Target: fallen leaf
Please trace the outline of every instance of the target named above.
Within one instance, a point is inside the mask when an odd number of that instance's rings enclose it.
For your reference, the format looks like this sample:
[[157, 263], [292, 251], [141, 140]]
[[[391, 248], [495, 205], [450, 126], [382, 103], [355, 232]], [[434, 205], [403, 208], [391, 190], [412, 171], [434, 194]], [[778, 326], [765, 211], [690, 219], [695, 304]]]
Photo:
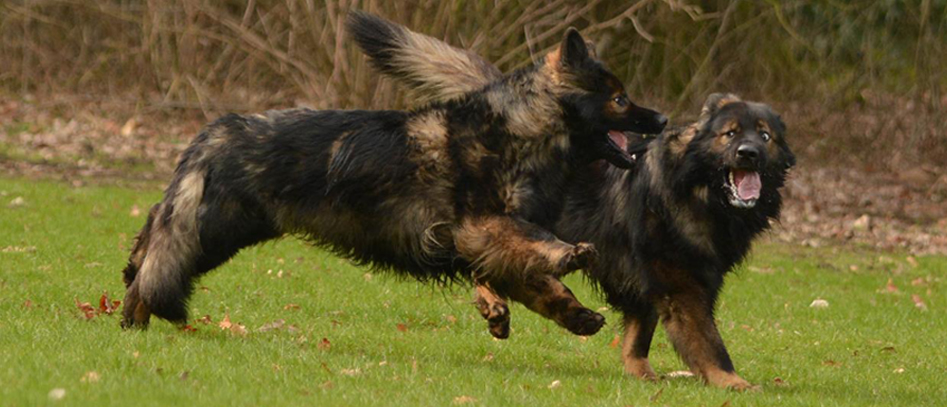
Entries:
[[472, 403], [477, 401], [477, 399], [473, 397], [464, 395], [466, 396], [459, 396], [454, 398], [453, 401], [454, 404], [463, 404]]
[[230, 330], [234, 334], [241, 336], [243, 336], [248, 333], [245, 326], [230, 321], [229, 314], [225, 314], [224, 318], [218, 325], [221, 329], [226, 330]]
[[233, 324], [231, 322], [229, 316], [229, 314], [225, 314], [224, 318], [218, 325], [220, 328], [226, 330], [226, 329], [230, 329]]
[[788, 384], [786, 381], [779, 377], [775, 377], [777, 378], [774, 378], [773, 383], [778, 386], [787, 386]]
[[893, 372], [897, 374], [900, 374], [905, 372], [905, 369], [903, 368], [898, 368], [893, 371]]
[[77, 308], [82, 312], [84, 317], [88, 320], [94, 318], [96, 314], [96, 310], [90, 303], [86, 302], [82, 302], [80, 303], [78, 299], [75, 299], [75, 303]]
[[33, 304], [31, 300], [25, 300], [23, 304], [23, 307], [29, 309], [33, 307]]
[[196, 332], [197, 330], [195, 327], [189, 324], [180, 328], [181, 331], [186, 332]]
[[131, 136], [134, 132], [137, 126], [137, 121], [133, 118], [129, 118], [125, 123], [120, 130], [120, 134], [125, 137]]
[[13, 208], [25, 206], [26, 202], [24, 198], [22, 197], [17, 197], [15, 198], [9, 202], [8, 207]]
[[137, 204], [136, 204], [131, 207], [129, 214], [129, 216], [134, 217], [138, 217], [141, 215], [141, 211]]
[[278, 329], [282, 328], [285, 324], [285, 320], [281, 319], [265, 324], [256, 330], [259, 332], [266, 332], [271, 330]]
[[912, 294], [912, 300], [914, 303], [916, 308], [926, 311], [928, 309], [926, 305], [922, 299], [918, 294]]
[[488, 352], [482, 359], [483, 362], [490, 362], [494, 360], [494, 355], [492, 352]]
[[919, 264], [914, 256], [908, 256], [906, 259], [907, 263], [909, 263], [910, 264], [912, 268], [917, 268]]
[[328, 350], [331, 348], [331, 344], [329, 340], [327, 338], [323, 337], [321, 341], [317, 344], [317, 348], [321, 350]]
[[617, 348], [620, 342], [620, 336], [616, 334], [611, 342], [610, 341], [609, 347], [613, 348]]
[[121, 300], [110, 300], [106, 292], [104, 292], [100, 298], [98, 311], [105, 314], [110, 315], [116, 311], [121, 304]]
[[448, 315], [444, 318], [446, 318], [446, 320], [452, 324], [454, 324], [457, 322], [457, 318], [455, 316], [451, 315]]
[[825, 308], [829, 307], [829, 302], [823, 299], [814, 299], [810, 305], [811, 308]]
[[204, 316], [196, 320], [195, 322], [198, 322], [207, 325], [212, 324], [213, 322], [209, 314]]
[[284, 310], [298, 310], [300, 309], [300, 305], [291, 303], [284, 306]]
[[896, 352], [896, 349], [892, 346], [886, 346], [881, 349], [882, 352]]
[[889, 278], [884, 289], [884, 292], [891, 293], [895, 293], [899, 291], [897, 286], [893, 283], [893, 279]]
[[843, 363], [834, 360], [826, 360], [821, 363], [825, 366], [832, 366], [830, 367], [841, 366], [842, 364]]
[[550, 389], [555, 389], [561, 386], [561, 381], [559, 380], [554, 380], [551, 384], [547, 386]]
[[355, 376], [361, 374], [361, 370], [359, 368], [356, 368], [352, 369], [344, 369], [340, 370], [340, 374], [342, 374], [348, 376]]
[[402, 323], [398, 323], [396, 326], [398, 331], [402, 332], [406, 332], [407, 331], [407, 327], [406, 325]]
[[694, 373], [690, 371], [684, 370], [680, 370], [682, 371], [674, 371], [667, 374], [667, 377], [671, 378], [684, 377], [693, 377]]
[[725, 400], [725, 402], [721, 404], [721, 406], [719, 407], [729, 407], [731, 405], [731, 401], [728, 399], [729, 400]]
[[88, 371], [81, 377], [80, 381], [84, 383], [91, 383], [98, 382], [100, 379], [100, 375], [98, 372], [92, 371]]

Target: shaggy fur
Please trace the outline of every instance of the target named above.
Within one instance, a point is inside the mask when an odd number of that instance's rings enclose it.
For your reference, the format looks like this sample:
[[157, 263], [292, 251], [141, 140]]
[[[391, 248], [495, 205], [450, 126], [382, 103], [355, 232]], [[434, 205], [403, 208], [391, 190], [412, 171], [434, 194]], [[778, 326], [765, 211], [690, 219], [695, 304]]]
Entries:
[[[651, 381], [657, 378], [647, 358], [656, 323], [661, 320], [674, 347], [690, 369], [712, 385], [744, 390], [751, 385], [737, 375], [714, 322], [714, 309], [725, 275], [744, 259], [753, 240], [780, 216], [781, 198], [779, 191], [795, 159], [785, 140], [785, 127], [779, 116], [764, 104], [743, 101], [731, 94], [712, 94], [707, 100], [697, 121], [653, 137], [634, 136], [635, 145], [647, 150], [632, 171], [620, 171], [595, 163], [575, 172], [569, 182], [566, 205], [553, 230], [567, 241], [591, 241], [598, 251], [598, 261], [585, 272], [601, 289], [610, 305], [624, 314], [625, 331], [622, 354], [627, 373]], [[452, 71], [425, 72], [439, 83], [453, 82], [451, 93], [494, 79], [487, 75], [465, 83], [468, 75], [453, 77]], [[478, 306], [482, 309], [503, 305], [504, 297], [484, 297], [478, 286]], [[391, 55], [411, 55], [403, 50], [395, 48], [384, 50]], [[557, 296], [556, 290], [547, 289], [534, 296]], [[405, 70], [411, 65], [403, 58], [399, 69]], [[384, 71], [399, 80], [398, 72]], [[470, 58], [470, 53], [452, 48]], [[428, 58], [426, 66], [437, 65]], [[509, 322], [493, 320], [491, 325]], [[401, 80], [409, 87], [413, 82]]]
[[[194, 280], [236, 254], [241, 248], [287, 234], [298, 235], [360, 263], [424, 280], [449, 281], [459, 279], [499, 285], [556, 276], [588, 266], [594, 252], [589, 244], [566, 244], [545, 228], [561, 210], [563, 183], [580, 158], [604, 158], [628, 166], [607, 135], [612, 130], [648, 131], [662, 128], [666, 120], [657, 113], [628, 104], [620, 84], [587, 50], [584, 38], [570, 29], [559, 48], [540, 63], [503, 77], [483, 88], [409, 111], [319, 111], [296, 109], [253, 115], [227, 115], [209, 125], [187, 148], [161, 203], [153, 207], [123, 273], [127, 287], [123, 326], [146, 326], [151, 314], [175, 322], [185, 322]], [[584, 335], [596, 332], [605, 320], [576, 302], [546, 312], [572, 316], [567, 328]], [[348, 27], [363, 40], [389, 38], [388, 22], [363, 14], [352, 14]]]

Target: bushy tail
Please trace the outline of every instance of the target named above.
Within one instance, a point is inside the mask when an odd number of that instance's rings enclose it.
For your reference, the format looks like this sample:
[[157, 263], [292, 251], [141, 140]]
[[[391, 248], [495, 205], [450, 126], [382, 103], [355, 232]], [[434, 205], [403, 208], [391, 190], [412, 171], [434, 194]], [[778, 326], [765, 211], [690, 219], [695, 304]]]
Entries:
[[374, 67], [383, 73], [415, 92], [416, 96], [425, 100], [446, 100], [480, 88], [502, 76], [501, 72], [494, 66], [472, 52], [451, 46], [442, 41], [412, 31], [402, 26], [373, 15], [353, 10], [348, 16], [347, 29], [364, 52], [369, 56]]

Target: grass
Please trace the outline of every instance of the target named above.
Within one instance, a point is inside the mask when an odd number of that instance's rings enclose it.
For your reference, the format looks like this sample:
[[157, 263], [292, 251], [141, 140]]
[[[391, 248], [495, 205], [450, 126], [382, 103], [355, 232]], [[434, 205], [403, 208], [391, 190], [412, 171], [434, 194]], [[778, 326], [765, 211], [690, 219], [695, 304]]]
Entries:
[[[910, 258], [898, 253], [878, 253], [847, 247], [811, 249], [773, 243], [759, 244], [747, 265], [729, 277], [718, 315], [721, 330], [742, 377], [763, 386], [760, 392], [740, 394], [705, 387], [693, 378], [675, 378], [644, 384], [624, 376], [613, 341], [618, 333], [618, 314], [606, 311], [610, 323], [598, 336], [578, 338], [516, 305], [513, 310], [513, 336], [507, 341], [493, 341], [470, 302], [471, 294], [465, 288], [441, 289], [373, 274], [291, 238], [248, 250], [201, 281], [191, 307], [195, 319], [208, 314], [214, 323], [191, 322], [197, 331], [185, 332], [157, 320], [148, 331], [120, 331], [118, 315], [99, 315], [87, 321], [75, 304], [76, 299], [96, 304], [103, 291], [121, 300], [123, 288], [119, 275], [132, 237], [143, 222], [148, 206], [160, 198], [160, 188], [135, 189], [101, 186], [74, 188], [60, 183], [15, 179], [0, 180], [0, 406], [75, 405], [706, 405], [921, 405], [947, 401], [947, 391], [942, 384], [947, 364], [944, 281], [940, 272], [947, 267], [947, 257]], [[660, 331], [652, 351], [652, 362], [659, 374], [684, 369]], [[578, 296], [595, 308], [604, 306], [580, 276], [567, 280]], [[250, 331], [241, 336], [216, 325], [226, 315]], [[816, 297], [829, 301], [828, 309], [809, 308]], [[261, 326], [284, 319], [284, 328], [260, 331]], [[57, 402], [48, 396], [53, 388], [66, 390]], [[926, 303], [927, 311], [915, 307], [913, 294]], [[139, 217], [129, 215], [134, 205], [141, 209]], [[24, 205], [7, 205], [22, 196]], [[889, 279], [898, 292], [885, 289]]]

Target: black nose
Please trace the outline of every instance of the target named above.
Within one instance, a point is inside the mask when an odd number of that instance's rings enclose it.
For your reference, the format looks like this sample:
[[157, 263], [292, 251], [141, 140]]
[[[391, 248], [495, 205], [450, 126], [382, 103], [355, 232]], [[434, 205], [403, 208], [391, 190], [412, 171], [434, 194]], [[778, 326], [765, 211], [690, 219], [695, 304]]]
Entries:
[[656, 121], [661, 129], [665, 128], [668, 123], [669, 119], [664, 115], [659, 114], [656, 118]]
[[747, 160], [752, 162], [756, 162], [760, 155], [760, 151], [756, 146], [745, 144], [738, 147], [737, 151], [737, 155], [738, 159]]

